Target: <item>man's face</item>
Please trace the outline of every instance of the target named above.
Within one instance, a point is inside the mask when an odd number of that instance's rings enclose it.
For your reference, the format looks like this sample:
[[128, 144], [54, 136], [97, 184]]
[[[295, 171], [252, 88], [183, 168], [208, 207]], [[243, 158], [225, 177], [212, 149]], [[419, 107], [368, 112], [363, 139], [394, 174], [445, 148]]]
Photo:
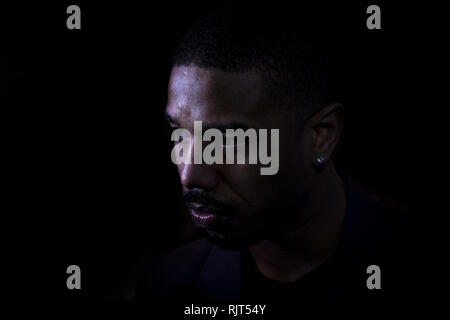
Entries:
[[[179, 164], [178, 171], [183, 187], [183, 195], [195, 224], [206, 231], [212, 239], [224, 246], [237, 247], [254, 244], [269, 237], [276, 231], [278, 226], [288, 223], [293, 210], [307, 189], [311, 179], [310, 159], [313, 155], [309, 152], [310, 138], [292, 120], [293, 115], [288, 112], [287, 108], [270, 103], [265, 94], [265, 87], [261, 75], [255, 72], [237, 73], [229, 73], [210, 68], [206, 69], [192, 66], [173, 67], [170, 79], [166, 112], [172, 128], [185, 128], [193, 135], [194, 121], [202, 121], [203, 133], [207, 128], [228, 129], [269, 129], [279, 129], [279, 171], [274, 175], [260, 175], [261, 164], [216, 164]], [[203, 148], [209, 143], [203, 141]]]

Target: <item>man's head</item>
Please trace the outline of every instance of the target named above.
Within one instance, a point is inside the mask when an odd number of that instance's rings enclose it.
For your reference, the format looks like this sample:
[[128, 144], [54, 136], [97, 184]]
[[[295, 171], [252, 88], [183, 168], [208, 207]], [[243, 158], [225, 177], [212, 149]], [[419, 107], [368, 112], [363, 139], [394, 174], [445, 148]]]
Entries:
[[235, 247], [253, 244], [271, 236], [281, 226], [288, 223], [294, 213], [298, 214], [315, 181], [327, 165], [319, 165], [313, 160], [319, 157], [329, 159], [337, 142], [342, 124], [342, 109], [339, 103], [340, 86], [335, 67], [320, 48], [304, 42], [294, 30], [285, 26], [274, 26], [260, 18], [254, 19], [247, 16], [226, 11], [209, 16], [196, 25], [185, 37], [175, 53], [170, 80], [166, 112], [172, 127], [188, 129], [192, 134], [195, 121], [202, 121], [204, 127], [223, 129], [279, 129], [279, 170], [275, 176], [260, 175], [260, 165], [248, 164], [179, 164], [178, 169], [184, 192], [184, 199], [191, 210], [195, 223], [222, 245]]

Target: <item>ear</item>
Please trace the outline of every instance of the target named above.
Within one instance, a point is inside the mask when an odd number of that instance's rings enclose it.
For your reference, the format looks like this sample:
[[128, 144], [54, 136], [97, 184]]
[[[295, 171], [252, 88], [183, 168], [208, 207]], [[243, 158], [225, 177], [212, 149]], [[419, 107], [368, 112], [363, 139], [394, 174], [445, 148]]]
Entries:
[[313, 135], [313, 157], [322, 157], [325, 161], [329, 160], [335, 148], [340, 136], [342, 130], [344, 118], [344, 109], [342, 105], [338, 103], [332, 103], [315, 114], [310, 121]]

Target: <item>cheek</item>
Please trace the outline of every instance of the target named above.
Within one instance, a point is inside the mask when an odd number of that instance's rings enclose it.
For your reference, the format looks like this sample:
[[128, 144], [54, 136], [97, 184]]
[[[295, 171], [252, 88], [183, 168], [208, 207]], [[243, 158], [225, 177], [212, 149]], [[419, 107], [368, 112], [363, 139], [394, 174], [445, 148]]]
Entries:
[[232, 165], [221, 165], [220, 171], [225, 180], [230, 187], [237, 190], [246, 189], [248, 190], [255, 189], [260, 178], [260, 165], [256, 164], [252, 165], [250, 164], [240, 165], [234, 164]]
[[275, 194], [276, 190], [281, 187], [278, 174], [271, 176], [265, 175], [261, 175], [260, 171], [261, 165], [229, 165], [224, 167], [221, 173], [229, 188], [246, 200], [247, 204], [253, 207], [259, 207]]
[[284, 140], [280, 146], [280, 153], [279, 176], [285, 181], [302, 179], [310, 174], [313, 168], [311, 159], [313, 158], [310, 145], [309, 137], [303, 136], [292, 136]]

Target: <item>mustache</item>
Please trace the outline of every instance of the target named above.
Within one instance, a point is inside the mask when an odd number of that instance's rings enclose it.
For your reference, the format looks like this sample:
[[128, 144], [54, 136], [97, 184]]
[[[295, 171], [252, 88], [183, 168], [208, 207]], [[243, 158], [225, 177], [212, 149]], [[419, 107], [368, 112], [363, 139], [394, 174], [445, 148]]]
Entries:
[[234, 209], [233, 206], [215, 198], [206, 192], [194, 190], [183, 192], [182, 199], [186, 204], [190, 208], [212, 213], [215, 214], [228, 215], [235, 210]]

